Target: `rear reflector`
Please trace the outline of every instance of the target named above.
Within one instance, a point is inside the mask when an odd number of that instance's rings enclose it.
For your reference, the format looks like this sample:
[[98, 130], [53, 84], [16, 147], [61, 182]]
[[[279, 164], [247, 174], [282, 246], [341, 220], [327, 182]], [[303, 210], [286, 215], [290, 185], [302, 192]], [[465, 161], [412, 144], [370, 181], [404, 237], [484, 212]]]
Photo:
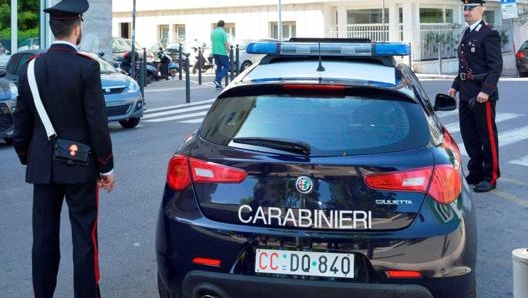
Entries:
[[172, 189], [177, 191], [182, 190], [189, 186], [191, 182], [198, 183], [238, 183], [244, 180], [247, 176], [247, 172], [241, 169], [202, 160], [181, 155], [174, 155], [169, 162], [167, 173], [167, 183]]
[[222, 260], [217, 259], [203, 258], [199, 257], [195, 257], [192, 261], [193, 264], [203, 265], [213, 267], [220, 267], [221, 261]]
[[422, 276], [421, 272], [417, 271], [399, 270], [390, 270], [386, 271], [387, 278], [421, 278]]

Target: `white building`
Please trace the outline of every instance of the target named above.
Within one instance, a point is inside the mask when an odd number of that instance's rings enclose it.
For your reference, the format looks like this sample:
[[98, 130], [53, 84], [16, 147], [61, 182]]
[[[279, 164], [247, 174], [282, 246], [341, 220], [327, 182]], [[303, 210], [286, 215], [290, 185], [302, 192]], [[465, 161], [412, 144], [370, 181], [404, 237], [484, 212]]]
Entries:
[[[462, 2], [458, 0], [272, 0], [249, 0], [245, 1], [231, 0], [218, 1], [212, 0], [162, 0], [136, 1], [135, 38], [141, 45], [148, 47], [156, 44], [176, 43], [196, 40], [209, 43], [209, 35], [218, 20], [223, 19], [226, 24], [226, 30], [234, 37], [235, 43], [240, 40], [267, 37], [281, 38], [298, 37], [358, 37], [378, 40], [403, 41], [411, 44], [413, 67], [420, 72], [435, 72], [435, 68], [439, 69], [438, 56], [443, 59], [456, 58], [456, 46], [464, 26]], [[512, 19], [503, 19], [502, 6], [499, 0], [488, 0], [486, 4], [486, 20], [498, 28], [503, 38], [503, 47], [505, 68], [514, 68], [513, 53], [528, 36], [528, 0], [517, 0], [518, 18]], [[133, 0], [112, 0], [112, 36], [132, 38]], [[443, 63], [445, 71], [452, 71], [456, 64], [448, 60]], [[283, 31], [278, 30], [280, 21]]]

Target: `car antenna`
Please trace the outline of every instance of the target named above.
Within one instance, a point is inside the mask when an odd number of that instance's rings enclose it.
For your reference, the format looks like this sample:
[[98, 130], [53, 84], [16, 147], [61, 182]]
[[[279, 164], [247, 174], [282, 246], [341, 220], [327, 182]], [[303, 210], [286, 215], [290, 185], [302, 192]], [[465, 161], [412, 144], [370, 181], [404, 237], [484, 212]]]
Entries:
[[322, 64], [321, 49], [321, 44], [319, 41], [318, 45], [319, 59], [319, 64], [317, 70], [318, 72], [322, 72], [326, 70], [325, 69]]

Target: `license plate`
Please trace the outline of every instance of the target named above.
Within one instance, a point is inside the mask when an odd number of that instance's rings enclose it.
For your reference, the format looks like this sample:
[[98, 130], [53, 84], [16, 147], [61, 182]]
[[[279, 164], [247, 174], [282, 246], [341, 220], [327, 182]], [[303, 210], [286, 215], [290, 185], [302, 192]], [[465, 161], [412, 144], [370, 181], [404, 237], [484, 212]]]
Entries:
[[282, 250], [256, 249], [255, 272], [260, 273], [268, 273], [294, 275], [329, 277], [350, 278], [354, 278], [354, 254], [335, 253], [323, 252], [291, 251]]

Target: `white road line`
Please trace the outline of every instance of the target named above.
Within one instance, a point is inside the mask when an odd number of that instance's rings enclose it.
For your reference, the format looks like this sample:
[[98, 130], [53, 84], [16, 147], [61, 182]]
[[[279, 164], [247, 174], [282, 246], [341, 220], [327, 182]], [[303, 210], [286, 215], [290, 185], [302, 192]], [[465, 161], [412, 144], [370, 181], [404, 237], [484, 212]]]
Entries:
[[152, 119], [144, 120], [146, 122], [161, 122], [174, 120], [178, 120], [196, 117], [203, 116], [205, 116], [207, 112], [208, 111], [202, 111], [204, 112], [191, 113], [182, 115], [166, 117]]
[[188, 103], [175, 105], [161, 107], [159, 108], [148, 108], [145, 112], [145, 114], [153, 113], [154, 112], [167, 110], [180, 108], [182, 107], [186, 107], [200, 105], [213, 102], [216, 99], [214, 98], [211, 99]]
[[199, 118], [197, 119], [188, 120], [180, 121], [178, 122], [189, 124], [193, 124], [200, 123], [202, 122], [204, 118]]
[[186, 113], [188, 112], [200, 110], [207, 110], [209, 109], [211, 105], [209, 104], [207, 105], [203, 105], [191, 107], [188, 107], [179, 109], [162, 111], [160, 112], [150, 113], [143, 116], [144, 119], [149, 119], [157, 117], [165, 116], [169, 115]]
[[528, 167], [528, 155], [525, 156], [515, 160], [509, 161], [509, 163], [518, 165]]
[[[525, 116], [525, 114], [505, 113], [498, 113], [496, 116], [495, 122], [497, 123], [520, 117]], [[451, 133], [456, 133], [460, 131], [460, 127], [459, 122], [456, 122], [445, 125], [446, 129]]]
[[[503, 132], [499, 132], [499, 137], [498, 135], [499, 143], [499, 147], [503, 147], [518, 142], [528, 139], [528, 126], [524, 126], [519, 128], [510, 130]], [[464, 147], [463, 143], [458, 143], [460, 150], [463, 155], [467, 156], [467, 153]]]

